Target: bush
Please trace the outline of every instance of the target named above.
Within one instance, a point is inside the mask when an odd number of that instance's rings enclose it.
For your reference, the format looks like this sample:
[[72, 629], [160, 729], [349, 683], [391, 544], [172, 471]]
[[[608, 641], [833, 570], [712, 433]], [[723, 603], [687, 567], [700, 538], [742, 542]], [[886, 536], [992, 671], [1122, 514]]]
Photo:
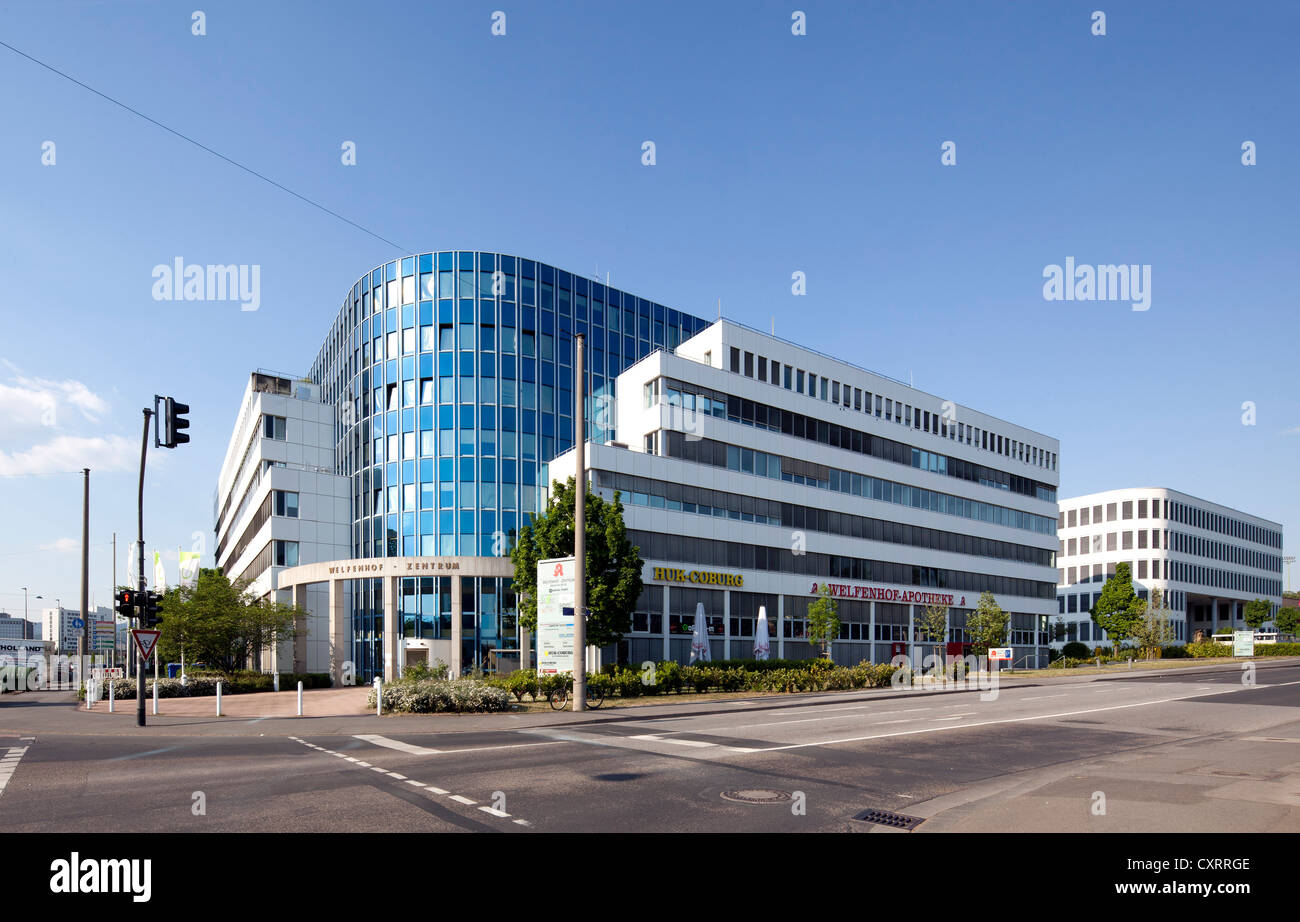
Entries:
[[1228, 645], [1211, 642], [1190, 643], [1185, 648], [1188, 655], [1195, 658], [1228, 657], [1232, 656], [1232, 648]]
[[[480, 680], [469, 678], [453, 680], [427, 679], [402, 679], [383, 685], [383, 706], [385, 710], [413, 713], [476, 712], [506, 711], [511, 708], [510, 693]], [[367, 700], [367, 707], [373, 709], [377, 705], [375, 689], [371, 686]]]
[[1062, 657], [1082, 660], [1090, 657], [1091, 653], [1089, 647], [1085, 644], [1077, 641], [1066, 643], [1060, 652]]

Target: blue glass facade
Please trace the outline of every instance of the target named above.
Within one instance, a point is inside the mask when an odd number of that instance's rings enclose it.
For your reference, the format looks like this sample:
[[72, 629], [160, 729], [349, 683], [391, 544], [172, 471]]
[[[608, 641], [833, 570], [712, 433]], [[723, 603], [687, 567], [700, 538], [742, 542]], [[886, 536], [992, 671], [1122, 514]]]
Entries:
[[[335, 467], [352, 481], [350, 509], [352, 557], [507, 555], [516, 533], [544, 504], [546, 463], [574, 444], [572, 373], [575, 334], [586, 335], [587, 391], [593, 402], [612, 394], [617, 374], [655, 349], [672, 349], [709, 322], [540, 262], [497, 253], [446, 251], [407, 256], [376, 267], [358, 279], [348, 292], [310, 373], [337, 412]], [[402, 633], [411, 639], [450, 637], [451, 580], [461, 579], [462, 663], [483, 663], [488, 649], [509, 649], [516, 641], [509, 579], [457, 575], [404, 578], [398, 608]], [[355, 662], [362, 677], [374, 674], [382, 638], [382, 581], [356, 580], [351, 596]], [[588, 409], [588, 436], [597, 441], [608, 437], [592, 420], [604, 418]]]

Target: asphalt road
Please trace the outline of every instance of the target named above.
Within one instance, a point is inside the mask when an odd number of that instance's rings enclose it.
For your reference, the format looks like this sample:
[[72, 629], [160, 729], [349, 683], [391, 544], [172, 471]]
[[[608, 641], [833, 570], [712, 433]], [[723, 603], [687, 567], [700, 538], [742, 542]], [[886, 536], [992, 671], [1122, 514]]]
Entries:
[[660, 707], [581, 715], [516, 715], [487, 718], [375, 718], [158, 721], [146, 729], [76, 710], [66, 693], [36, 693], [6, 699], [0, 710], [0, 831], [385, 831], [894, 832], [892, 828], [855, 819], [863, 810], [888, 810], [921, 821], [914, 831], [1300, 831], [1300, 662], [1261, 666], [1249, 686], [1235, 667], [1204, 673], [1055, 681], [1002, 689], [989, 701], [978, 692], [841, 695], [793, 701], [714, 702], [708, 709]]

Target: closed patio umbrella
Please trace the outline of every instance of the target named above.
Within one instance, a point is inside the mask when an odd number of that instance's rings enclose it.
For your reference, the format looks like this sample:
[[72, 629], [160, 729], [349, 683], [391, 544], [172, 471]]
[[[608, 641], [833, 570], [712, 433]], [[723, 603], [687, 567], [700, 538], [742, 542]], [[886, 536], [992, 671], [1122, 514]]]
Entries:
[[703, 604], [697, 602], [692, 641], [691, 646], [690, 663], [711, 661], [711, 653]]
[[753, 655], [756, 660], [765, 661], [769, 658], [770, 650], [769, 629], [765, 605], [759, 607], [753, 650]]

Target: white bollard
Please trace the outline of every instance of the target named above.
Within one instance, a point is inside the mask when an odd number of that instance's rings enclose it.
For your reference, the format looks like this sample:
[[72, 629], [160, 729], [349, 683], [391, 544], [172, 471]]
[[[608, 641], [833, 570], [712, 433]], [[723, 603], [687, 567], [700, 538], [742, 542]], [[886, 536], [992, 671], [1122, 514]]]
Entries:
[[273, 688], [275, 692], [280, 692], [280, 675], [277, 671], [274, 675], [273, 684]]
[[299, 681], [297, 684], [297, 716], [303, 716], [303, 682]]
[[114, 703], [115, 699], [114, 692], [114, 683], [110, 680], [109, 686], [108, 709], [109, 713], [114, 713]]
[[158, 711], [158, 698], [159, 694], [158, 687], [158, 682], [156, 678], [152, 688], [152, 714], [157, 717]]
[[222, 716], [221, 702], [222, 698], [222, 683], [219, 679], [216, 686], [216, 716]]
[[376, 694], [377, 704], [377, 708], [376, 712], [377, 716], [382, 716], [382, 679], [376, 677], [374, 681], [374, 686]]

